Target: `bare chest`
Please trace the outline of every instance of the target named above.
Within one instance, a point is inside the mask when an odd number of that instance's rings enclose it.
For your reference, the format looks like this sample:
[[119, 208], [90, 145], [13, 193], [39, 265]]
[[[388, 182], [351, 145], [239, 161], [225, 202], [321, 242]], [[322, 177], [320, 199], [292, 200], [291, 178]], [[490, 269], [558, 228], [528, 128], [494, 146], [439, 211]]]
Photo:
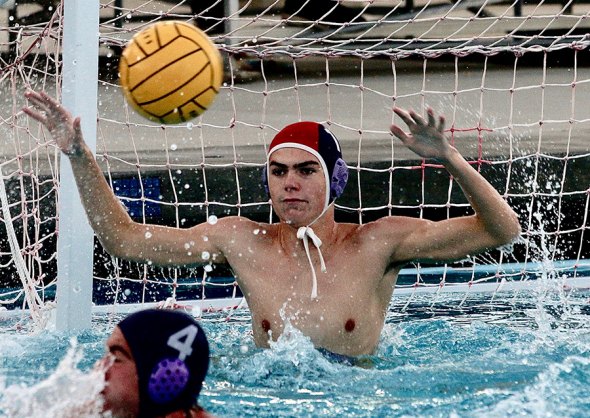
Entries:
[[[304, 252], [285, 253], [281, 251], [251, 260], [236, 271], [240, 285], [246, 296], [252, 314], [254, 335], [258, 345], [266, 346], [269, 338], [276, 339], [287, 326], [291, 325], [310, 337], [316, 345], [339, 352], [360, 353], [369, 350], [364, 347], [373, 344], [380, 334], [385, 307], [378, 288], [384, 273], [384, 267], [354, 251], [337, 251], [324, 253], [326, 269], [322, 272], [316, 248], [310, 250], [311, 263]], [[313, 276], [312, 269], [316, 272], [317, 297], [312, 299]]]

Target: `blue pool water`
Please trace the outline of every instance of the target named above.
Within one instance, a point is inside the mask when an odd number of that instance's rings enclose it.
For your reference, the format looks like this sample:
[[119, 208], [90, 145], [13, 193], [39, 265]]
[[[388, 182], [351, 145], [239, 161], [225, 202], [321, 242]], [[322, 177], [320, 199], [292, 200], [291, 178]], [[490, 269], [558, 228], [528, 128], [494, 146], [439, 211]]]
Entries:
[[[473, 295], [468, 298], [453, 296], [394, 297], [378, 351], [354, 367], [331, 362], [314, 349], [309, 341], [294, 329], [267, 350], [256, 349], [250, 334], [250, 318], [247, 311], [236, 312], [228, 321], [225, 314], [211, 314], [202, 322], [211, 342], [212, 358], [210, 372], [201, 396], [201, 405], [219, 417], [504, 417], [510, 416], [541, 417], [586, 417], [590, 415], [590, 292], [578, 292], [570, 294]], [[96, 315], [92, 330], [75, 336], [46, 332], [32, 335], [14, 331], [3, 331], [0, 341], [0, 404], [0, 415], [7, 416], [7, 405], [39, 405], [25, 416], [66, 416], [68, 396], [88, 396], [88, 378], [83, 375], [103, 353], [103, 342], [120, 316]], [[49, 415], [47, 405], [53, 405], [57, 412]], [[72, 350], [73, 336], [78, 346]], [[83, 356], [77, 364], [75, 354]]]

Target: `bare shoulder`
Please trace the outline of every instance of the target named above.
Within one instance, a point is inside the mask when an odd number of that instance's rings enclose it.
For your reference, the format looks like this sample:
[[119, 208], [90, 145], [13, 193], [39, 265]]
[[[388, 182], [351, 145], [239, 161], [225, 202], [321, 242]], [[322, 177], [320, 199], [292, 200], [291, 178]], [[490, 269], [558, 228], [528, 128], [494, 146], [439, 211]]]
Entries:
[[409, 235], [415, 232], [431, 221], [417, 218], [401, 216], [386, 216], [374, 221], [362, 225], [359, 229], [359, 234], [362, 239], [385, 239], [399, 241], [403, 240]]
[[375, 257], [384, 257], [392, 262], [397, 262], [399, 259], [399, 250], [406, 247], [409, 240], [416, 236], [421, 234], [431, 222], [427, 220], [416, 218], [400, 216], [388, 216], [359, 226], [355, 234], [356, 246], [368, 249], [373, 253]]
[[262, 224], [241, 216], [230, 216], [219, 218], [211, 216], [207, 221], [192, 228], [196, 228], [205, 229], [214, 231], [216, 230], [222, 233], [229, 233], [233, 231], [243, 232], [244, 229], [260, 227], [265, 224]]
[[217, 219], [209, 220], [207, 222], [196, 227], [201, 234], [205, 234], [219, 242], [224, 242], [238, 244], [242, 244], [246, 242], [257, 241], [261, 241], [272, 237], [276, 228], [272, 225], [254, 221], [242, 216], [229, 216]]
[[338, 223], [338, 233], [339, 240], [344, 240], [349, 242], [356, 241], [361, 241], [379, 239], [395, 236], [404, 236], [409, 229], [410, 231], [414, 218], [410, 218], [394, 216], [387, 216], [374, 221], [362, 224], [342, 223]]

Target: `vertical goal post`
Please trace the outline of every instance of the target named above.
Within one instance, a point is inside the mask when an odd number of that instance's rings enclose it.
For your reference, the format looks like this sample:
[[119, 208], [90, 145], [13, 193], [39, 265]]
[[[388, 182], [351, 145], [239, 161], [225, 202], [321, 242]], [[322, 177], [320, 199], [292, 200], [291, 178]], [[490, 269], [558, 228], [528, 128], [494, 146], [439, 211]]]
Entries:
[[[57, 244], [57, 263], [56, 328], [62, 331], [90, 328], [92, 311], [93, 266], [94, 234], [87, 220], [76, 185], [69, 159], [62, 155], [60, 162], [60, 180], [58, 212], [59, 216], [59, 232]], [[63, 0], [63, 45], [62, 104], [75, 115], [81, 117], [81, 126], [84, 137], [90, 149], [94, 152], [96, 147], [98, 74], [99, 40], [99, 16], [100, 4], [99, 0], [88, 0], [83, 2], [76, 0]]]

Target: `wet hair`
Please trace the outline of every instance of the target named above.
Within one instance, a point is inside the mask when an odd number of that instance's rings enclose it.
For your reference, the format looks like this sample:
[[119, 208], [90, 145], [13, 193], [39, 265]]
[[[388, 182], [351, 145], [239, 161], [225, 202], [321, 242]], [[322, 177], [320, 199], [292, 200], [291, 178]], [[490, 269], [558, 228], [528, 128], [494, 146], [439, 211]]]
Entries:
[[152, 417], [166, 414], [179, 410], [187, 410], [195, 405], [208, 369], [209, 361], [209, 345], [203, 329], [191, 316], [178, 311], [150, 309], [131, 314], [118, 324], [130, 348], [137, 370], [139, 390], [139, 417]]

